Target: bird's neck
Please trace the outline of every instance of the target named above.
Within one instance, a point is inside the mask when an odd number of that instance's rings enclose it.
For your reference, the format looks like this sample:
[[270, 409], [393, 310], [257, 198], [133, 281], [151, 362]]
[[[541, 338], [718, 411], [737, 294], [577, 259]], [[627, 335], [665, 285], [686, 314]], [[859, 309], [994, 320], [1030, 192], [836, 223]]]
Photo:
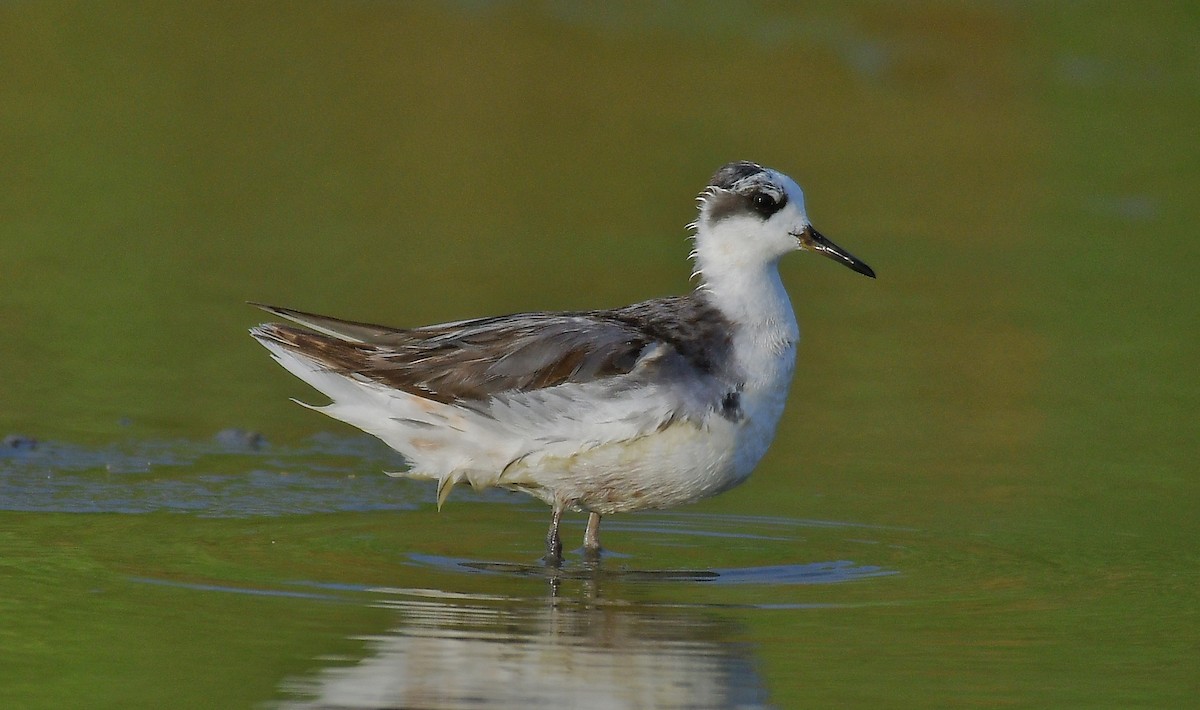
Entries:
[[696, 255], [696, 270], [700, 280], [699, 290], [705, 293], [708, 301], [725, 315], [737, 330], [754, 339], [770, 345], [794, 345], [799, 336], [799, 330], [790, 301], [779, 274], [777, 259], [755, 263], [731, 263], [725, 262], [707, 263], [702, 253]]
[[699, 288], [708, 302], [720, 311], [731, 322], [733, 357], [736, 370], [748, 396], [755, 397], [754, 393], [770, 393], [778, 400], [772, 405], [769, 420], [777, 419], [794, 367], [799, 330], [791, 304], [779, 274], [776, 259], [753, 267], [744, 263], [732, 267], [722, 260], [721, 266], [706, 265], [703, 259], [697, 258], [697, 265], [701, 281]]

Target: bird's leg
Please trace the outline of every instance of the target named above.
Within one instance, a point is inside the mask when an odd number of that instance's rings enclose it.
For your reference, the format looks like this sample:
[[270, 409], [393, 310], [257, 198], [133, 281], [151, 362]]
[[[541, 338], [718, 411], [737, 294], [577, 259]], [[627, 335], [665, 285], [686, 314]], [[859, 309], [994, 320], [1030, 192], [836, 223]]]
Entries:
[[584, 540], [584, 550], [586, 554], [593, 556], [598, 556], [600, 552], [601, 548], [599, 540], [599, 528], [601, 517], [600, 513], [590, 512], [585, 531]]
[[546, 541], [547, 552], [544, 560], [551, 565], [557, 565], [561, 563], [562, 559], [562, 545], [559, 532], [559, 528], [564, 508], [557, 505], [553, 508], [552, 520], [547, 534]]

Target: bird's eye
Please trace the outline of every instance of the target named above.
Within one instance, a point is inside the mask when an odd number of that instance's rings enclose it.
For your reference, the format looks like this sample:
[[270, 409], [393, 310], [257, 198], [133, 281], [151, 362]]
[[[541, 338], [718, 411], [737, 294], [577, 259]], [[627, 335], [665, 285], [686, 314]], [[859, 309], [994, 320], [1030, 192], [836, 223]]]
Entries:
[[768, 217], [776, 211], [779, 205], [773, 196], [764, 192], [758, 192], [752, 196], [752, 202], [755, 210], [765, 217]]

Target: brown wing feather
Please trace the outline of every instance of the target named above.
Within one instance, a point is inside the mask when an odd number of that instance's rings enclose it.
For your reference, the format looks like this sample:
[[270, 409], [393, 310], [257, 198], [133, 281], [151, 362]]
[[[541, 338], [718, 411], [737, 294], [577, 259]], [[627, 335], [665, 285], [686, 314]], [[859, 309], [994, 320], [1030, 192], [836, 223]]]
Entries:
[[696, 295], [654, 300], [615, 310], [568, 313], [526, 313], [406, 329], [396, 329], [269, 307], [265, 309], [322, 331], [318, 332], [287, 325], [265, 324], [255, 329], [255, 336], [277, 341], [342, 374], [368, 379], [437, 401], [484, 400], [502, 392], [533, 390], [568, 383], [582, 383], [631, 372], [645, 348], [657, 342], [668, 343], [692, 367], [707, 375], [714, 372], [713, 356], [729, 344], [727, 321], [701, 297]]
[[648, 340], [622, 324], [587, 322], [579, 316], [513, 316], [503, 320], [473, 321], [442, 328], [437, 326], [389, 333], [369, 342], [352, 342], [290, 325], [266, 324], [256, 329], [256, 336], [275, 340], [342, 374], [362, 377], [437, 401], [482, 400], [504, 391], [537, 389], [572, 382], [582, 382], [629, 372]]

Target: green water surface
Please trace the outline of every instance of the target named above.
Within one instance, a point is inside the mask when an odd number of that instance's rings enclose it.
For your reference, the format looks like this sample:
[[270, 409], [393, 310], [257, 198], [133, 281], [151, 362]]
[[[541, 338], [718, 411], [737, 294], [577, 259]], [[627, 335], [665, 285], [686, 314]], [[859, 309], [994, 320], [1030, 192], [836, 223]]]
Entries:
[[[1185, 3], [485, 3], [5, 3], [0, 10], [0, 436], [11, 435], [0, 454], [0, 707], [1193, 707], [1200, 692], [1199, 361], [1200, 11]], [[272, 363], [244, 331], [262, 316], [242, 303], [259, 300], [361, 320], [410, 325], [523, 310], [608, 307], [688, 289], [687, 234], [695, 194], [720, 164], [755, 159], [798, 178], [814, 225], [876, 269], [874, 283], [822, 259], [791, 257], [782, 266], [804, 333], [791, 399], [772, 450], [745, 486], [685, 510], [606, 518], [607, 559], [595, 570], [573, 553], [557, 576], [537, 566], [548, 510], [516, 496], [458, 491], [438, 514], [430, 487], [381, 476], [394, 462], [349, 428], [286, 401], [319, 397]], [[213, 438], [231, 426], [263, 433], [265, 448]], [[568, 548], [583, 534], [578, 515], [567, 522]]]

